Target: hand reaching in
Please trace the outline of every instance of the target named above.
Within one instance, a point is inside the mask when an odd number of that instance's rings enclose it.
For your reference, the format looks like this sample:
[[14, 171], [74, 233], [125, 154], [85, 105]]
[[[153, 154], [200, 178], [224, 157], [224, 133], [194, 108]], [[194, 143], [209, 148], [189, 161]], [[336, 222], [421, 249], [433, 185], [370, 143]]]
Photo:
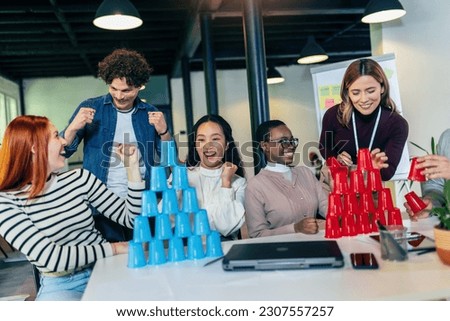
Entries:
[[439, 155], [428, 155], [417, 158], [417, 169], [423, 169], [421, 173], [427, 177], [427, 179], [435, 179], [439, 178], [450, 179], [450, 161], [447, 157]]
[[385, 153], [386, 152], [380, 152], [382, 151], [378, 148], [375, 148], [375, 149], [371, 151], [372, 163], [374, 168], [377, 169], [387, 168], [389, 165], [387, 162], [388, 158]]

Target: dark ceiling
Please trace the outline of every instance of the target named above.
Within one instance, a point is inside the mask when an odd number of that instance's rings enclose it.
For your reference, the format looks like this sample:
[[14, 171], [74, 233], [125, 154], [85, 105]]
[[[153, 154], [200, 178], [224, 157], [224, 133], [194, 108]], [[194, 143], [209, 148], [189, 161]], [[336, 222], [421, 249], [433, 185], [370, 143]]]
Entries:
[[[153, 67], [155, 75], [180, 76], [180, 57], [189, 56], [191, 70], [203, 70], [202, 55], [200, 14], [211, 13], [211, 34], [216, 69], [245, 68], [245, 49], [243, 27], [242, 0], [131, 0], [139, 12], [144, 22], [141, 27], [128, 31], [107, 31], [96, 27], [91, 23], [102, 0], [16, 0], [3, 2], [0, 6], [0, 75], [15, 81], [27, 78], [62, 77], [96, 75], [98, 62], [115, 48], [126, 47], [142, 52]], [[360, 22], [365, 7], [369, 0], [260, 0], [263, 19], [267, 65], [284, 66], [296, 64], [299, 54], [309, 35], [314, 35], [331, 58], [325, 63], [341, 61], [371, 55], [369, 25]]]

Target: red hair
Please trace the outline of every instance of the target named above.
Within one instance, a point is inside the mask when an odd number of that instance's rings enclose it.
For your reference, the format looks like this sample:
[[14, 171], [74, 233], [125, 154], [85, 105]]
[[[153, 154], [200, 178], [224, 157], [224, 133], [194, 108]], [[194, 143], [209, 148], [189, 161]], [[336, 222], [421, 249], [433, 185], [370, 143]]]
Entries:
[[19, 190], [28, 184], [31, 184], [28, 198], [30, 199], [40, 194], [44, 189], [47, 177], [48, 165], [48, 146], [50, 135], [50, 122], [48, 118], [40, 116], [27, 116], [19, 116], [12, 120], [5, 131], [2, 145], [0, 148], [0, 191], [14, 191]]

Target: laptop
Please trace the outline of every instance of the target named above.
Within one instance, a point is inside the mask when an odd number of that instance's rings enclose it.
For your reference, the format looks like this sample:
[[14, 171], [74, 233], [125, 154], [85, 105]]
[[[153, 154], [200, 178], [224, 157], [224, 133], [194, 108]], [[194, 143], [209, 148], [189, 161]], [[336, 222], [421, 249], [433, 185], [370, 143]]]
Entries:
[[325, 240], [323, 241], [276, 242], [274, 243], [254, 243], [234, 244], [223, 258], [222, 266], [225, 271], [239, 271], [270, 270], [304, 269], [327, 268], [338, 268], [344, 266], [344, 260], [338, 244], [335, 240]]

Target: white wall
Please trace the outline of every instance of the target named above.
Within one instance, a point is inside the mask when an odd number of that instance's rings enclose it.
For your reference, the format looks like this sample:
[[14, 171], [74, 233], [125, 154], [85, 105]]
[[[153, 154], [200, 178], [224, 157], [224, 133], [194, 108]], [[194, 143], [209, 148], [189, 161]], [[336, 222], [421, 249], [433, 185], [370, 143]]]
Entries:
[[[382, 49], [385, 53], [394, 52], [397, 58], [397, 65], [400, 89], [404, 115], [408, 121], [410, 128], [409, 141], [413, 141], [431, 152], [430, 143], [432, 135], [436, 140], [444, 130], [450, 127], [450, 105], [447, 100], [450, 93], [450, 65], [449, 61], [450, 43], [448, 33], [450, 26], [450, 0], [408, 0], [402, 2], [407, 14], [397, 21], [382, 24], [381, 33]], [[410, 144], [410, 155], [423, 155], [424, 153]]]
[[60, 131], [68, 125], [68, 121], [75, 109], [82, 101], [90, 97], [94, 97], [102, 95], [107, 92], [107, 88], [104, 82], [96, 78], [85, 76], [87, 77], [55, 78], [29, 79], [24, 82], [24, 91], [26, 114], [31, 114], [47, 116]]

